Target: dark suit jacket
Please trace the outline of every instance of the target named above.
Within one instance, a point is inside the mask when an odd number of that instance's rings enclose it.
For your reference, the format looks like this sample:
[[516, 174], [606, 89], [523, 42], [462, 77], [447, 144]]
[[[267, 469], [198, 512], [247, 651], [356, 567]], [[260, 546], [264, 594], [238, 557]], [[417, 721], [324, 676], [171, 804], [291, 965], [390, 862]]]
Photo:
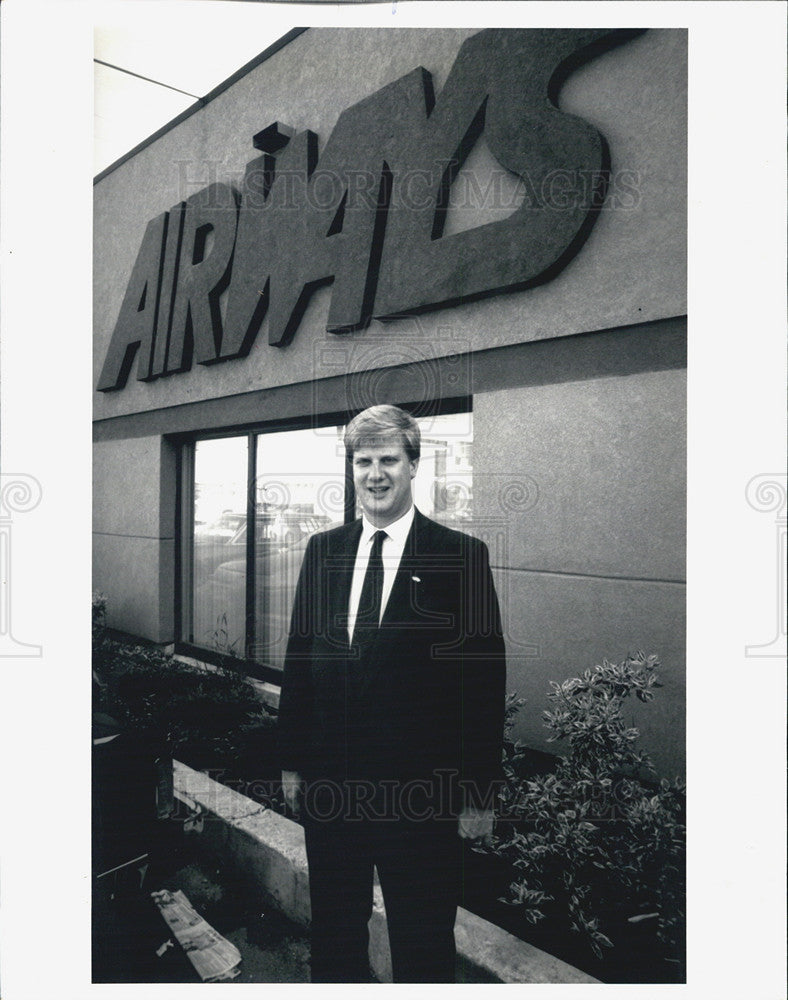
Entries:
[[280, 760], [283, 769], [297, 771], [307, 779], [429, 781], [440, 771], [462, 781], [462, 798], [454, 788], [451, 807], [455, 812], [465, 803], [493, 807], [495, 785], [500, 778], [505, 686], [505, 655], [499, 611], [486, 546], [481, 541], [430, 520], [417, 511], [374, 644], [362, 661], [347, 639], [347, 613], [351, 581], [361, 530], [361, 520], [311, 537], [306, 551], [295, 596], [279, 711]]

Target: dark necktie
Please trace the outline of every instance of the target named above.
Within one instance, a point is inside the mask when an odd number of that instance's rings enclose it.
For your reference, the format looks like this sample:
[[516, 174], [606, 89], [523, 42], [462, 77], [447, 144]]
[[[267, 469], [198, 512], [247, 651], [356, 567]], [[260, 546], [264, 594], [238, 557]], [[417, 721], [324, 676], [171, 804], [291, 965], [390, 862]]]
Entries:
[[387, 536], [386, 531], [378, 530], [373, 536], [371, 550], [360, 597], [354, 628], [354, 641], [363, 644], [372, 640], [379, 625], [382, 599], [383, 579], [382, 545]]

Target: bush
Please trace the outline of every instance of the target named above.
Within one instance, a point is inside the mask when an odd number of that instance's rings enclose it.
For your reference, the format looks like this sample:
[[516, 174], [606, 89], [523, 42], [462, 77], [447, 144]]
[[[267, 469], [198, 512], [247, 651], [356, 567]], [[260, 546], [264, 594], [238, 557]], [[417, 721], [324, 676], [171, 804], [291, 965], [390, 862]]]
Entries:
[[275, 725], [273, 718], [257, 698], [252, 685], [243, 677], [232, 670], [221, 668], [206, 669], [182, 663], [155, 646], [121, 640], [112, 636], [105, 627], [106, 601], [101, 595], [93, 595], [93, 670], [98, 687], [97, 708], [113, 717], [128, 730], [156, 730], [166, 739], [173, 754], [177, 756], [179, 748], [190, 742], [201, 741], [218, 754], [230, 751], [247, 731]]
[[643, 923], [654, 927], [653, 946], [673, 962], [682, 951], [684, 919], [684, 885], [685, 829], [683, 825], [684, 793], [680, 782], [648, 782], [653, 769], [648, 755], [636, 746], [640, 733], [624, 723], [623, 703], [632, 695], [647, 703], [658, 685], [658, 658], [639, 653], [616, 665], [606, 661], [561, 684], [552, 683], [552, 708], [542, 714], [552, 740], [566, 740], [569, 752], [550, 773], [533, 777], [523, 775], [520, 768], [525, 748], [511, 737], [511, 729], [523, 700], [511, 694], [507, 702], [507, 725], [503, 759], [505, 782], [501, 795], [501, 822], [491, 850], [513, 863], [516, 873], [504, 902], [520, 908], [524, 920], [534, 924], [549, 915], [583, 937], [598, 958], [613, 945], [614, 930]]
[[100, 645], [104, 638], [106, 633], [106, 598], [98, 592], [94, 592], [92, 599], [92, 639], [94, 650]]

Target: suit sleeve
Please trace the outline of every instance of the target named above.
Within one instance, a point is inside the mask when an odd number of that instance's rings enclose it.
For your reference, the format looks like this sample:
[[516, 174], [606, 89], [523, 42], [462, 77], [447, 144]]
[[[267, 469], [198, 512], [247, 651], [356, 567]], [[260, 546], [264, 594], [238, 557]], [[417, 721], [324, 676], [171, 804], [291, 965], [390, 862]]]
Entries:
[[311, 669], [311, 618], [315, 604], [313, 597], [315, 586], [316, 545], [314, 535], [307, 544], [296, 588], [291, 617], [288, 642], [284, 664], [278, 716], [278, 744], [281, 770], [303, 772], [308, 763], [308, 750], [313, 729], [313, 707]]
[[467, 625], [462, 646], [460, 690], [462, 754], [462, 785], [464, 805], [490, 809], [495, 807], [502, 776], [502, 753], [506, 676], [505, 650], [499, 605], [490, 566], [487, 545], [475, 539], [468, 549], [467, 560], [468, 585], [465, 591], [465, 620]]

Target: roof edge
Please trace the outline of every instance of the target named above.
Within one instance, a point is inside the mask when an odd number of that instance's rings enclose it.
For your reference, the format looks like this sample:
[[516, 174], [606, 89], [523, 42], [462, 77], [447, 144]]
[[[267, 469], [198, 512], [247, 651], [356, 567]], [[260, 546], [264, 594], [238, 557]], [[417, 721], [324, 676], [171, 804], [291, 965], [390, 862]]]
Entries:
[[296, 27], [289, 31], [215, 87], [206, 95], [198, 100], [101, 171], [93, 179], [94, 186], [124, 163], [172, 129], [190, 117], [236, 83], [240, 79], [265, 61], [308, 29], [307, 27]]

